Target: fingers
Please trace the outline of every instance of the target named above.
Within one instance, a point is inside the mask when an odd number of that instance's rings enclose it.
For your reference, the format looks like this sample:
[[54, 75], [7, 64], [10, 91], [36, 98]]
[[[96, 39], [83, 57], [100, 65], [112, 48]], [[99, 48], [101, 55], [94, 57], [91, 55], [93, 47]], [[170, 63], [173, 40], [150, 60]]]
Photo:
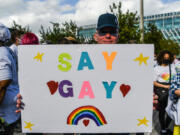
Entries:
[[154, 94], [153, 95], [153, 109], [154, 111], [157, 107], [158, 101], [158, 96]]
[[158, 100], [158, 96], [155, 94], [153, 94], [153, 98], [154, 100]]
[[19, 109], [14, 112], [18, 113], [21, 112], [22, 108], [23, 110], [25, 105], [22, 101], [22, 97], [19, 93], [17, 96], [16, 107]]
[[22, 97], [20, 93], [18, 95], [17, 93], [17, 98], [20, 99], [22, 99]]
[[20, 110], [16, 110], [15, 113], [20, 113], [22, 111]]
[[158, 102], [158, 100], [157, 99], [153, 99], [153, 104], [157, 104]]

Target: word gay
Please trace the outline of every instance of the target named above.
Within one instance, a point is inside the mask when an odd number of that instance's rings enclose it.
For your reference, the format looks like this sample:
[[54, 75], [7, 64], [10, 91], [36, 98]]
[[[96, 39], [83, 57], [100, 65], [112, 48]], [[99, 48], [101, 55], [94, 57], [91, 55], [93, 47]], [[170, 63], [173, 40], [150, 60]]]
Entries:
[[[52, 81], [47, 82], [47, 87], [48, 85], [51, 95], [53, 95], [57, 90], [59, 86], [59, 93], [62, 97], [66, 98], [69, 97], [73, 97], [74, 95], [73, 91], [73, 87], [71, 86], [73, 86], [72, 82], [71, 82], [68, 80], [62, 80], [59, 84], [58, 86], [58, 82]], [[84, 98], [86, 96], [90, 96], [88, 97], [92, 99], [95, 98], [94, 93], [90, 84], [89, 81], [84, 81], [82, 85], [80, 93], [78, 97], [80, 99]], [[115, 86], [117, 82], [116, 81], [112, 81], [109, 85], [108, 82], [102, 82], [103, 85], [105, 89], [106, 93], [106, 98], [112, 98], [112, 91], [113, 91]], [[123, 84], [120, 86], [120, 90], [122, 93], [124, 98], [127, 94], [131, 89], [132, 88], [128, 85]], [[66, 93], [63, 88], [65, 87], [63, 86], [67, 86]]]
[[[59, 62], [63, 65], [58, 65], [58, 69], [64, 72], [68, 72], [71, 68], [72, 67], [71, 63], [65, 60], [64, 59], [64, 58], [68, 60], [72, 60], [72, 58], [70, 54], [66, 53], [61, 53], [58, 58]], [[83, 70], [84, 67], [88, 67], [89, 70], [93, 70], [94, 68], [94, 67], [90, 58], [88, 52], [82, 52], [81, 55], [80, 60], [78, 66], [78, 70]], [[114, 59], [116, 56], [117, 52], [113, 52], [109, 55], [111, 56], [108, 56], [108, 52], [102, 52], [102, 56], [103, 55], [106, 62], [106, 69], [108, 70], [112, 70], [112, 64], [114, 60]]]

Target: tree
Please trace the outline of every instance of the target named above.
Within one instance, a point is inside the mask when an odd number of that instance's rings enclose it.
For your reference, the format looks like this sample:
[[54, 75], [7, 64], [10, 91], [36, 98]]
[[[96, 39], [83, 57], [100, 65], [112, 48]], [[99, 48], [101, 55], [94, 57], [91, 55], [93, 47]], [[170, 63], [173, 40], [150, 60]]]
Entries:
[[119, 35], [120, 35], [118, 43], [128, 43], [129, 40], [134, 40], [138, 42], [140, 38], [139, 27], [138, 25], [139, 23], [137, 15], [137, 12], [134, 13], [129, 11], [129, 9], [126, 13], [122, 13], [121, 4], [121, 3], [120, 1], [118, 5], [117, 6], [114, 2], [111, 6], [110, 4], [110, 12], [116, 15], [118, 19], [119, 25]]
[[13, 20], [13, 24], [9, 29], [11, 33], [11, 41], [7, 44], [10, 45], [16, 42], [16, 37], [24, 34], [28, 32], [31, 32], [31, 30], [29, 26], [26, 26], [24, 27], [19, 24], [18, 24], [14, 21]]
[[49, 22], [52, 24], [52, 28], [49, 27], [45, 30], [43, 26], [41, 24], [41, 27], [39, 31], [41, 38], [41, 43], [56, 44], [58, 44], [60, 39], [64, 37], [65, 36], [63, 32], [62, 33], [62, 28], [61, 28], [59, 23], [57, 23]]
[[43, 43], [58, 44], [62, 38], [66, 37], [70, 37], [69, 36], [74, 38], [78, 41], [76, 42], [82, 43], [84, 42], [84, 38], [82, 37], [77, 36], [77, 30], [81, 28], [78, 28], [77, 24], [71, 20], [70, 22], [66, 22], [62, 24], [51, 22], [50, 23], [52, 24], [52, 28], [49, 27], [45, 30], [43, 26], [41, 26], [40, 30], [41, 42]]
[[[111, 6], [110, 4], [110, 12], [117, 16], [119, 23], [119, 35], [120, 35], [118, 44], [119, 43], [128, 43], [128, 41], [136, 41], [138, 44], [140, 40], [140, 34], [139, 21], [139, 17], [137, 16], [137, 12], [134, 13], [129, 11], [129, 9], [126, 13], [122, 13], [121, 6], [122, 6], [120, 1], [117, 5], [114, 2]], [[165, 50], [165, 49], [170, 51], [175, 54], [179, 54], [180, 50], [179, 45], [173, 41], [169, 39], [168, 40], [163, 37], [163, 35], [160, 30], [159, 31], [155, 24], [151, 23], [152, 24], [148, 24], [145, 28], [145, 43], [149, 43], [154, 44], [155, 48], [155, 52], [157, 55], [160, 51]]]
[[18, 24], [14, 21], [13, 20], [13, 24], [10, 28], [10, 32], [12, 30], [17, 30], [25, 33], [30, 32], [31, 32], [31, 30], [29, 26], [26, 26], [24, 27], [19, 24]]
[[157, 55], [160, 51], [164, 50], [168, 50], [172, 52], [172, 53], [177, 55], [178, 54], [179, 54], [180, 49], [178, 44], [176, 43], [172, 40], [168, 39], [168, 40], [163, 37], [163, 35], [160, 30], [159, 31], [154, 23], [149, 23], [145, 29], [145, 43], [149, 43], [154, 44], [155, 48], [155, 52]]

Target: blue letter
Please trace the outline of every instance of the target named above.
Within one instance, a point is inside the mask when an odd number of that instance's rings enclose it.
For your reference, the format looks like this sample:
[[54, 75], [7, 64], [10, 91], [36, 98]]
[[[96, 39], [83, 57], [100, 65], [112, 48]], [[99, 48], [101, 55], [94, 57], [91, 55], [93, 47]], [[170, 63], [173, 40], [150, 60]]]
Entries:
[[117, 82], [113, 81], [112, 81], [110, 85], [110, 87], [108, 83], [109, 82], [103, 82], [104, 88], [105, 86], [106, 94], [106, 98], [112, 98], [112, 92]]
[[94, 69], [94, 68], [91, 61], [87, 52], [82, 52], [81, 55], [80, 61], [78, 66], [78, 70], [83, 70], [83, 69], [86, 65], [89, 69], [90, 70]]

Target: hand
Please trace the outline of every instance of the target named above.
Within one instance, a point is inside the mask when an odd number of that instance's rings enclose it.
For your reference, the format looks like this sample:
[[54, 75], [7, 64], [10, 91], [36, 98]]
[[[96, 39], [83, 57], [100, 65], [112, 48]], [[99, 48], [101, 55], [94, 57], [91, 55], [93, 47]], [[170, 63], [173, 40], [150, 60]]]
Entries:
[[153, 95], [153, 109], [154, 111], [157, 107], [158, 101], [158, 96], [154, 94]]
[[24, 105], [25, 105], [22, 101], [22, 96], [19, 94], [17, 94], [17, 96], [16, 107], [19, 109], [14, 112], [19, 113], [21, 112], [21, 109], [24, 109]]

